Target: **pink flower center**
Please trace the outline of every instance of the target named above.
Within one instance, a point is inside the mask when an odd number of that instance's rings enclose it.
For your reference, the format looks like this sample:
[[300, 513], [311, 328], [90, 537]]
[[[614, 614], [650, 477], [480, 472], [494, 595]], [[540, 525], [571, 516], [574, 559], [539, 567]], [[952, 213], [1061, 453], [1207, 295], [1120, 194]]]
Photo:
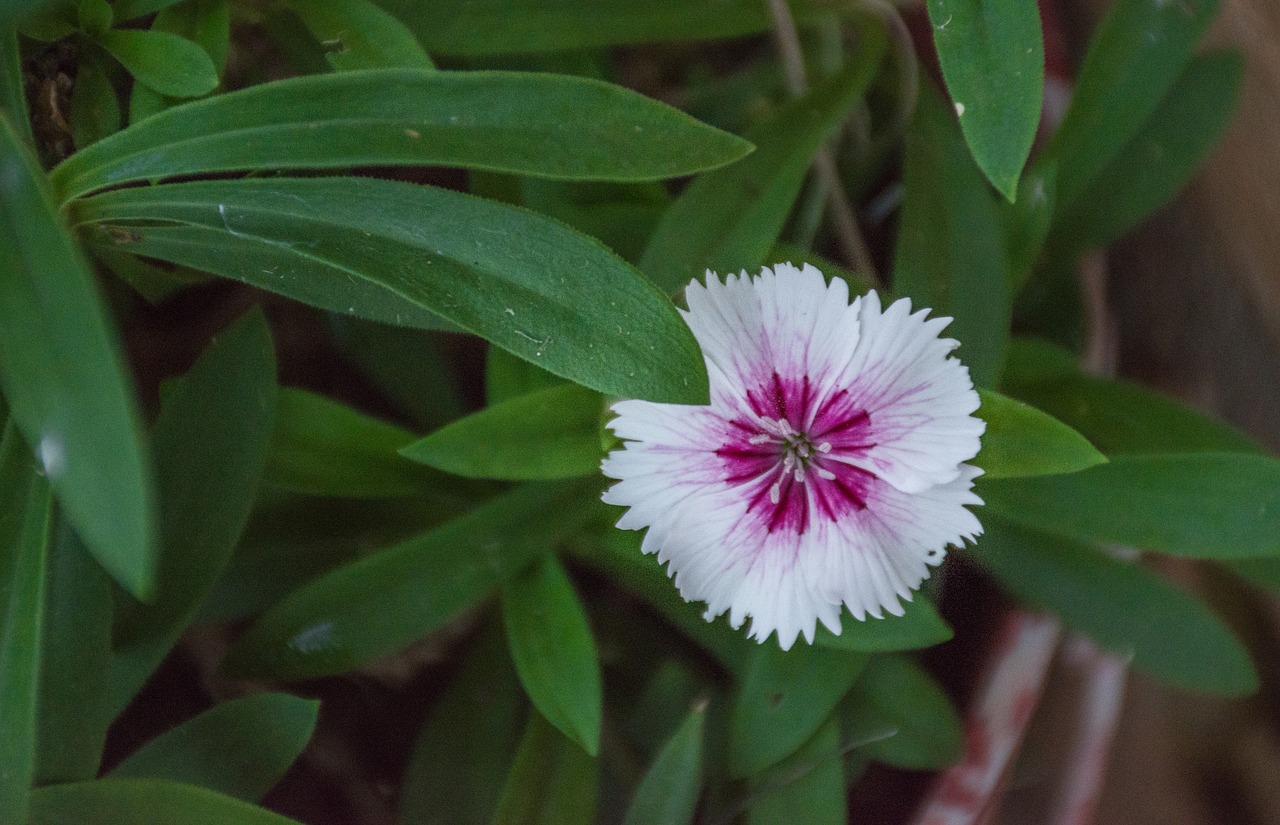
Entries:
[[741, 489], [748, 498], [748, 512], [758, 517], [769, 533], [785, 529], [798, 534], [806, 533], [814, 517], [835, 521], [846, 514], [866, 509], [868, 488], [875, 477], [841, 459], [857, 457], [871, 447], [869, 413], [850, 402], [847, 390], [838, 390], [820, 402], [815, 399], [807, 375], [799, 381], [785, 382], [775, 372], [762, 390], [746, 394], [751, 413], [731, 419], [724, 443], [716, 452], [722, 463], [726, 482]]

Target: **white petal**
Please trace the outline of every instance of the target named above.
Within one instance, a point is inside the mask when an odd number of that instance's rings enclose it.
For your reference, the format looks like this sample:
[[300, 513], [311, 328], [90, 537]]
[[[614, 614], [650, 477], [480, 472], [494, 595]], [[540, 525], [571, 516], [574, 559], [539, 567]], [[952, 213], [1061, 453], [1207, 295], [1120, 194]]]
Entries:
[[881, 313], [878, 295], [873, 291], [861, 300], [861, 342], [846, 374], [851, 397], [870, 414], [869, 436], [877, 445], [860, 458], [845, 460], [879, 475], [904, 492], [916, 492], [953, 480], [959, 476], [958, 464], [976, 456], [986, 424], [971, 415], [980, 405], [966, 366], [948, 355], [956, 345], [953, 340], [938, 338], [950, 318], [926, 319], [927, 310], [911, 313], [909, 299], [900, 299]]

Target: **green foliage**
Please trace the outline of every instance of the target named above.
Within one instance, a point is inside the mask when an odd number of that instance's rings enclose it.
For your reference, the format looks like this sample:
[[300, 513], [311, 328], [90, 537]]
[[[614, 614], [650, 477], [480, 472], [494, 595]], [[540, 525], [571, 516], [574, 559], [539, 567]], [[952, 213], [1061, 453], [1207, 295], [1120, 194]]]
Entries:
[[1121, 544], [1183, 556], [1214, 559], [1232, 559], [1280, 555], [1280, 461], [1264, 456], [1223, 453], [1183, 453], [1177, 454], [1114, 456], [1111, 461], [1071, 475], [980, 481], [977, 488], [989, 512], [1016, 523], [1083, 540]]
[[998, 522], [988, 525], [986, 535], [973, 552], [1013, 594], [1031, 604], [1056, 612], [1071, 628], [1089, 635], [1109, 650], [1131, 659], [1135, 666], [1170, 683], [1194, 690], [1230, 694], [1252, 693], [1257, 687], [1257, 677], [1246, 649], [1216, 616], [1199, 602], [1136, 564], [1123, 562], [1099, 550], [1068, 540], [1051, 537], [1032, 529], [1012, 528]]
[[514, 481], [569, 478], [597, 473], [601, 458], [600, 422], [602, 415], [602, 400], [599, 394], [573, 384], [561, 384], [504, 401], [453, 423], [401, 449], [401, 455], [444, 471], [468, 477], [510, 480]]
[[729, 747], [729, 769], [737, 776], [754, 777], [793, 753], [817, 731], [862, 672], [869, 658], [868, 654], [798, 645], [785, 653], [772, 646], [761, 646], [751, 657], [734, 703]]
[[249, 802], [257, 801], [276, 783], [297, 757], [309, 739], [315, 726], [319, 703], [280, 693], [262, 693], [254, 696], [226, 701], [151, 740], [110, 771], [108, 776], [121, 778], [162, 779], [191, 784]]
[[102, 302], [78, 249], [59, 221], [35, 163], [7, 121], [0, 124], [0, 318], [9, 319], [0, 324], [0, 386], [15, 423], [43, 465], [61, 507], [96, 559], [123, 586], [141, 597], [153, 593], [156, 561], [153, 488], [139, 418], [113, 319]]
[[0, 822], [25, 823], [28, 806], [28, 794], [35, 772], [35, 740], [37, 729], [37, 687], [40, 668], [41, 624], [45, 598], [44, 565], [48, 551], [51, 503], [49, 487], [11, 420], [4, 426], [0, 441], [0, 733], [0, 769], [5, 779], [0, 785]]
[[638, 786], [623, 825], [685, 825], [692, 822], [702, 780], [702, 759], [705, 716], [705, 707], [694, 707], [689, 713], [678, 729], [664, 745]]
[[641, 258], [639, 268], [666, 292], [671, 294], [708, 269], [722, 274], [743, 269], [756, 270], [774, 245], [800, 191], [813, 156], [871, 84], [886, 49], [884, 32], [871, 28], [867, 41], [845, 69], [807, 94], [777, 109], [772, 116], [748, 134], [757, 149], [742, 162], [697, 177], [665, 212]]
[[1070, 473], [1105, 462], [1106, 458], [1079, 433], [1045, 413], [1018, 401], [988, 390], [979, 390], [982, 405], [976, 414], [988, 424], [982, 439], [982, 449], [974, 463], [983, 469], [986, 479]]
[[602, 689], [596, 648], [585, 612], [563, 568], [553, 555], [545, 555], [521, 574], [510, 579], [504, 586], [501, 599], [503, 620], [510, 651], [524, 689], [541, 715], [593, 757], [598, 754], [600, 740]]
[[927, 672], [904, 655], [886, 654], [872, 657], [863, 674], [843, 701], [839, 710], [842, 734], [849, 743], [859, 745], [859, 751], [868, 758], [893, 766], [914, 770], [938, 769], [959, 761], [963, 750], [964, 735], [959, 715], [942, 689]]
[[115, 190], [80, 203], [83, 222], [94, 225], [94, 243], [110, 246], [126, 244], [131, 251], [239, 279], [328, 310], [399, 325], [428, 325], [436, 313], [541, 367], [601, 392], [677, 402], [697, 402], [707, 397], [705, 369], [695, 340], [668, 300], [634, 270], [594, 240], [538, 215], [447, 190], [365, 178], [331, 178], [193, 182]]
[[1031, 149], [1039, 121], [1043, 93], [1044, 49], [1037, 4], [1022, 0], [929, 0], [927, 7], [941, 68], [965, 137], [976, 162], [993, 185], [1010, 201], [1015, 201], [1020, 173]]
[[546, 483], [521, 486], [438, 528], [344, 566], [314, 580], [280, 602], [241, 636], [223, 664], [228, 673], [298, 679], [345, 672], [378, 656], [395, 651], [444, 624], [457, 613], [480, 602], [573, 529], [576, 510], [582, 510], [582, 484]]
[[51, 175], [63, 201], [108, 186], [180, 175], [254, 169], [341, 168], [360, 165], [448, 165], [574, 180], [655, 180], [717, 167], [743, 157], [752, 147], [746, 141], [707, 126], [667, 106], [617, 86], [581, 78], [508, 72], [440, 73], [422, 69], [371, 69], [281, 80], [173, 108], [67, 159]]
[[[961, 716], [929, 671], [904, 653], [976, 632], [953, 579], [937, 575], [893, 617], [852, 619], [783, 651], [683, 598], [662, 554], [642, 554], [642, 532], [614, 528], [621, 511], [600, 502], [609, 406], [621, 398], [704, 405], [710, 385], [703, 354], [671, 299], [691, 279], [791, 260], [945, 318], [981, 395], [980, 537], [963, 549], [1013, 600], [1051, 613], [1148, 674], [1182, 689], [1240, 695], [1258, 686], [1249, 652], [1206, 604], [1161, 579], [1141, 551], [1202, 558], [1264, 587], [1280, 588], [1280, 464], [1242, 432], [1139, 386], [1083, 372], [1075, 353], [1052, 344], [1086, 316], [1072, 285], [1078, 253], [1116, 240], [1178, 192], [1225, 129], [1239, 93], [1243, 61], [1228, 52], [1193, 53], [1216, 2], [1118, 0], [1089, 45], [1065, 122], [1037, 148], [1045, 53], [1036, 3], [1026, 0], [927, 0], [946, 96], [927, 77], [893, 5], [793, 0], [803, 67], [771, 47], [788, 26], [761, 0], [334, 0], [47, 0], [0, 1], [0, 823], [290, 823], [256, 802], [291, 810], [286, 772], [413, 747], [399, 787], [361, 788], [405, 823], [582, 823], [842, 823], [851, 820], [849, 785], [871, 761], [918, 772], [953, 764], [964, 751]], [[874, 266], [854, 273], [843, 258], [864, 229]], [[198, 673], [212, 706], [169, 703]], [[353, 763], [344, 782], [383, 782], [384, 772]], [[830, 199], [833, 184], [851, 203], [844, 221]], [[299, 680], [318, 701], [276, 691]], [[836, 162], [811, 175], [819, 149]]]
[[962, 342], [960, 353], [977, 385], [992, 388], [998, 381], [1009, 333], [1010, 305], [1007, 250], [997, 204], [965, 146], [953, 116], [929, 84], [924, 83], [908, 136], [904, 174], [905, 191], [894, 269], [895, 290], [914, 299], [914, 306], [932, 308], [932, 314], [955, 317], [946, 334]]

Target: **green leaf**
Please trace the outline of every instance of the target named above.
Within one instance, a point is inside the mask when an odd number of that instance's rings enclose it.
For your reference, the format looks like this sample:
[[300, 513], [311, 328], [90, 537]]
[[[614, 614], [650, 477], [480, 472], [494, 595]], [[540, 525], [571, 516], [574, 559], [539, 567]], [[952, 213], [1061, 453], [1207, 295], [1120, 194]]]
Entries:
[[[224, 74], [229, 47], [230, 29], [230, 15], [229, 0], [186, 0], [161, 9], [152, 22], [151, 30], [175, 35], [193, 41], [209, 55], [219, 79]], [[129, 107], [129, 123], [135, 123], [181, 102], [181, 98], [170, 97], [137, 83], [130, 92]]]
[[28, 795], [36, 769], [37, 695], [45, 592], [45, 562], [48, 544], [51, 501], [49, 487], [12, 422], [4, 426], [0, 438], [0, 780], [0, 821], [17, 825], [27, 821]]
[[553, 388], [561, 384], [562, 380], [526, 361], [516, 358], [504, 350], [494, 347], [488, 347], [485, 371], [485, 394], [488, 405], [494, 406], [525, 395]]
[[1280, 558], [1259, 558], [1253, 559], [1236, 560], [1223, 562], [1224, 566], [1245, 579], [1259, 586], [1273, 590], [1280, 591]]
[[121, 612], [116, 618], [112, 714], [121, 712], [179, 638], [226, 565], [245, 527], [263, 469], [276, 405], [275, 362], [269, 329], [262, 314], [256, 309], [221, 334], [164, 399], [152, 435], [160, 494], [162, 548], [154, 600]]
[[114, 4], [116, 19], [125, 21], [164, 10], [177, 4], [192, 0], [117, 0]]
[[1216, 453], [1189, 453], [1168, 455], [1116, 456], [1108, 463], [1069, 475], [1003, 480], [979, 480], [976, 493], [986, 501], [986, 510], [1015, 523], [1083, 540], [1132, 546], [1187, 557], [1225, 559], [1280, 555], [1280, 460], [1260, 455]]
[[849, 821], [848, 816], [840, 737], [840, 726], [836, 718], [827, 718], [807, 742], [786, 760], [752, 782], [752, 796], [748, 799], [747, 822], [751, 825], [789, 825], [802, 822], [806, 825], [844, 825]]
[[502, 402], [459, 420], [401, 449], [402, 456], [444, 471], [467, 477], [509, 480], [559, 479], [596, 474], [599, 469], [601, 458], [600, 424], [603, 402], [599, 394], [573, 384], [562, 384]]
[[121, 778], [108, 778], [89, 782], [54, 785], [38, 789], [32, 795], [32, 818], [41, 825], [84, 825], [87, 821], [100, 825], [171, 825], [175, 823], [217, 823], [221, 825], [300, 825], [296, 821], [244, 802], [195, 786], [164, 780]]
[[0, 386], [15, 422], [40, 459], [61, 507], [96, 559], [120, 584], [139, 597], [151, 594], [156, 563], [153, 536], [153, 490], [132, 388], [113, 325], [77, 248], [60, 224], [42, 184], [42, 174], [7, 123], [0, 123]]
[[1015, 294], [1029, 281], [1041, 256], [1053, 226], [1056, 204], [1056, 163], [1033, 166], [1020, 180], [1016, 202], [1002, 204], [1001, 209], [1005, 217], [1005, 230], [1008, 249], [1011, 292]]
[[987, 423], [980, 454], [971, 462], [984, 469], [986, 478], [1003, 478], [1072, 473], [1107, 461], [1106, 457], [1079, 433], [1046, 413], [1009, 397], [987, 390], [979, 390], [982, 405], [976, 414]]
[[1054, 381], [1081, 375], [1081, 366], [1078, 356], [1069, 350], [1042, 338], [1015, 337], [1010, 340], [1008, 355], [1001, 382], [1008, 387], [1019, 387], [1020, 385]]
[[217, 70], [208, 54], [198, 45], [182, 37], [164, 32], [128, 29], [113, 29], [102, 34], [97, 41], [133, 75], [138, 82], [163, 95], [183, 98], [198, 97], [211, 91], [219, 84]]
[[617, 586], [639, 597], [674, 627], [690, 639], [694, 640], [729, 672], [740, 672], [758, 646], [743, 633], [732, 629], [723, 617], [709, 623], [704, 617], [705, 607], [683, 599], [656, 556], [644, 554], [640, 551], [642, 536], [641, 531], [621, 530], [608, 527], [603, 535], [594, 535], [569, 545], [569, 549], [582, 561], [609, 577]]
[[80, 54], [70, 105], [69, 121], [77, 150], [81, 149], [118, 131], [122, 123], [122, 115], [118, 95], [96, 49], [87, 49]]
[[264, 693], [244, 698], [227, 700], [149, 741], [113, 769], [108, 776], [119, 778], [165, 779], [192, 784], [247, 802], [257, 801], [279, 781], [307, 744], [315, 726], [320, 703], [283, 693]]
[[594, 757], [598, 752], [601, 726], [602, 684], [596, 648], [586, 614], [563, 568], [554, 556], [546, 555], [534, 563], [531, 568], [507, 582], [502, 592], [502, 614], [511, 655], [526, 692], [543, 717]]
[[640, 260], [640, 269], [665, 291], [671, 294], [708, 269], [720, 273], [758, 268], [774, 245], [800, 191], [814, 154], [864, 93], [879, 69], [886, 47], [886, 35], [878, 28], [867, 28], [866, 37], [849, 66], [802, 97], [784, 104], [748, 135], [757, 150], [740, 163], [697, 177], [665, 213]]
[[457, 613], [481, 601], [575, 527], [586, 493], [581, 484], [527, 484], [435, 529], [337, 569], [304, 586], [269, 611], [236, 642], [224, 663], [224, 670], [237, 675], [268, 675], [281, 679], [299, 679], [341, 673], [400, 648], [444, 624]]
[[946, 332], [963, 344], [958, 353], [979, 386], [995, 387], [1004, 360], [1010, 322], [1009, 273], [1005, 239], [997, 203], [964, 144], [954, 118], [930, 83], [924, 82], [909, 132], [904, 174], [905, 191], [894, 270], [893, 288], [900, 294], [911, 297], [917, 307], [930, 308], [933, 316], [954, 316]]
[[1243, 58], [1236, 52], [1218, 52], [1192, 58], [1154, 112], [1059, 216], [1053, 230], [1058, 249], [1066, 250], [1104, 246], [1121, 237], [1180, 190], [1220, 138], [1235, 110], [1244, 70]]
[[55, 523], [50, 550], [41, 658], [39, 709], [39, 746], [35, 784], [39, 785], [88, 780], [97, 776], [110, 721], [109, 682], [112, 634], [112, 592], [110, 580], [89, 554], [64, 518]]
[[525, 703], [498, 622], [491, 622], [468, 647], [464, 663], [426, 719], [405, 772], [401, 795], [400, 814], [405, 825], [472, 825], [490, 821], [503, 788], [513, 754], [517, 752], [525, 717]]
[[996, 575], [1004, 587], [1021, 600], [1057, 613], [1066, 625], [1097, 640], [1103, 647], [1132, 659], [1135, 666], [1171, 684], [1188, 689], [1236, 695], [1254, 692], [1259, 684], [1247, 651], [1231, 632], [1205, 605], [1139, 566], [1125, 562], [1074, 542], [989, 520], [985, 534], [970, 552]]
[[1044, 47], [1037, 5], [1026, 0], [929, 0], [927, 5], [940, 65], [973, 158], [994, 186], [1010, 201], [1014, 202], [1021, 170], [1030, 152], [1040, 118], [1044, 75]]
[[1073, 205], [1151, 116], [1174, 85], [1193, 48], [1217, 10], [1217, 0], [1185, 0], [1181, 2], [1153, 2], [1149, 0], [1118, 0], [1095, 33], [1078, 75], [1067, 115], [1038, 163], [1057, 162], [1057, 191], [1060, 210]]
[[842, 631], [839, 636], [834, 634], [819, 624], [814, 643], [826, 647], [852, 651], [873, 652], [887, 652], [929, 647], [950, 640], [954, 633], [927, 598], [917, 592], [912, 600], [901, 603], [905, 613], [901, 616], [886, 614], [880, 620], [870, 616], [861, 622], [846, 612], [842, 614]]
[[593, 821], [597, 788], [598, 765], [578, 745], [565, 737], [535, 712], [531, 717], [492, 821], [493, 825], [588, 825]]
[[[765, 7], [756, 0], [722, 0], [713, 4], [687, 2], [683, 0], [647, 0], [641, 4], [622, 0], [595, 0], [587, 4], [570, 0], [532, 0], [515, 4], [501, 0], [483, 0], [445, 5], [414, 0], [383, 0], [380, 4], [402, 19], [420, 37], [430, 52], [454, 55], [482, 55], [556, 51], [655, 41], [692, 40], [733, 37], [769, 30], [770, 18]], [[802, 15], [810, 3], [795, 3], [797, 13]]]
[[104, 0], [79, 0], [77, 7], [77, 15], [79, 26], [84, 33], [95, 38], [110, 29], [114, 21], [112, 6]]
[[677, 730], [663, 746], [638, 786], [622, 825], [688, 825], [692, 823], [702, 783], [702, 765], [703, 735], [706, 710], [704, 702], [691, 710]]
[[1007, 388], [1010, 393], [1033, 404], [1080, 431], [1108, 455], [1135, 453], [1144, 454], [1175, 452], [1236, 452], [1259, 453], [1263, 450], [1241, 431], [1146, 388], [1128, 382], [1073, 373], [1057, 375], [1048, 380], [1012, 384]]
[[443, 476], [401, 457], [396, 451], [415, 440], [414, 434], [397, 426], [371, 417], [328, 398], [295, 388], [283, 388], [278, 396], [275, 426], [266, 468], [266, 479], [276, 486], [313, 495], [368, 498], [422, 495], [445, 480]]
[[33, 144], [33, 140], [24, 89], [21, 54], [17, 37], [17, 32], [3, 24], [5, 17], [4, 4], [6, 0], [0, 0], [0, 116], [7, 120], [9, 124], [16, 124], [17, 133], [22, 141], [29, 146]]
[[862, 671], [869, 658], [867, 654], [799, 645], [786, 652], [781, 651], [771, 642], [754, 651], [742, 682], [732, 714], [729, 750], [729, 768], [734, 776], [755, 776], [793, 753], [820, 728]]
[[961, 719], [947, 696], [930, 675], [908, 657], [899, 655], [873, 656], [864, 672], [840, 707], [843, 736], [851, 743], [865, 743], [858, 749], [868, 757], [886, 764], [910, 770], [936, 770], [958, 761], [963, 751], [964, 737]]
[[516, 72], [437, 72], [420, 69], [387, 69], [344, 72], [267, 83], [170, 109], [64, 161], [52, 176], [64, 201], [103, 187], [170, 176], [239, 170], [329, 168], [377, 165], [448, 165], [574, 180], [653, 180], [689, 174], [735, 161], [752, 150], [748, 142], [699, 122], [673, 108], [618, 86], [584, 78]]
[[99, 226], [98, 242], [239, 279], [322, 308], [398, 324], [416, 324], [431, 313], [439, 314], [540, 367], [603, 393], [679, 403], [706, 403], [705, 365], [696, 340], [670, 302], [635, 270], [595, 241], [535, 214], [443, 189], [363, 178], [319, 178], [195, 182], [115, 191], [81, 202], [83, 218]]
[[433, 68], [433, 63], [411, 32], [397, 19], [369, 0], [286, 0], [285, 5], [301, 19], [314, 36], [327, 50], [326, 57], [333, 68], [340, 71], [374, 68]]

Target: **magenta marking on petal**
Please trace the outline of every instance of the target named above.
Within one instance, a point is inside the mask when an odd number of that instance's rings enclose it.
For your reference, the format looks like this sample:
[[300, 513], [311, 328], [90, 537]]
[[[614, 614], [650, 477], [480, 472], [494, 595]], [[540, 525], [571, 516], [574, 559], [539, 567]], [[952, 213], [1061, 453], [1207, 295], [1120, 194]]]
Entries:
[[807, 375], [798, 380], [785, 380], [775, 370], [764, 385], [754, 390], [747, 390], [747, 400], [751, 410], [761, 417], [777, 420], [786, 419], [796, 426], [803, 426], [812, 403], [813, 397], [812, 383]]
[[871, 419], [868, 411], [855, 405], [845, 389], [830, 395], [815, 413], [810, 431], [812, 440], [821, 443], [830, 443], [834, 450], [841, 452], [863, 451], [877, 445], [871, 439]]

